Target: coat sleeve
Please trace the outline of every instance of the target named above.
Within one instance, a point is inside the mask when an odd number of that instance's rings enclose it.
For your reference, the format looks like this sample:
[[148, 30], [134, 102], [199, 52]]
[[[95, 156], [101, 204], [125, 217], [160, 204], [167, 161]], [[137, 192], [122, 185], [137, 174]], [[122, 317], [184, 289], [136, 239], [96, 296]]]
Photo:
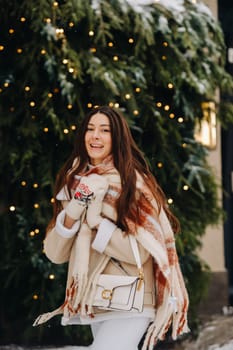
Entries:
[[54, 263], [59, 264], [67, 262], [69, 260], [72, 247], [73, 244], [80, 226], [80, 221], [76, 222], [71, 229], [67, 229], [63, 224], [65, 216], [65, 211], [63, 210], [58, 214], [55, 226], [49, 231], [47, 233], [46, 237], [44, 241], [44, 251], [47, 257]]
[[[114, 223], [107, 219], [103, 219], [99, 227], [95, 238], [92, 244], [92, 248], [99, 252], [99, 253], [103, 253], [116, 259], [130, 264], [136, 264], [136, 262], [132, 250], [127, 234], [115, 225]], [[143, 265], [148, 259], [151, 254], [139, 244], [138, 244], [140, 256]]]

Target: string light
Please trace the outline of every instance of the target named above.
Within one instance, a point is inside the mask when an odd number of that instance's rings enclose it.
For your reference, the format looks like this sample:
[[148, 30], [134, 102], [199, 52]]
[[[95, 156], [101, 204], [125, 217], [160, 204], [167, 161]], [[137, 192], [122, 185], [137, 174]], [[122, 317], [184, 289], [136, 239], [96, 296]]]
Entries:
[[162, 168], [163, 167], [163, 163], [162, 162], [158, 162], [157, 165], [158, 168]]
[[171, 198], [170, 198], [167, 200], [168, 204], [172, 204], [173, 203], [173, 199]]
[[68, 59], [63, 59], [62, 63], [65, 65], [68, 64], [69, 60], [68, 62]]
[[139, 113], [139, 111], [138, 110], [134, 110], [133, 113], [134, 115], [138, 115]]
[[37, 227], [35, 230], [36, 235], [37, 233], [38, 235], [40, 231]]
[[20, 48], [18, 48], [17, 51], [18, 54], [20, 54], [24, 51]]
[[70, 127], [72, 131], [75, 131], [77, 129], [76, 125], [71, 125], [71, 127]]
[[156, 106], [160, 108], [161, 106], [162, 108], [162, 103], [161, 102], [157, 102], [156, 105]]
[[55, 199], [53, 197], [50, 199], [50, 203], [55, 203]]
[[49, 277], [50, 280], [54, 280], [55, 279], [55, 275], [54, 274], [50, 274]]
[[5, 88], [9, 87], [9, 82], [5, 82], [4, 85]]
[[67, 107], [67, 109], [71, 110], [73, 108], [72, 104], [68, 104]]
[[92, 48], [90, 48], [90, 52], [95, 53], [96, 53], [97, 49], [94, 47]]
[[32, 237], [36, 236], [35, 235], [35, 233], [32, 229], [32, 231], [30, 231], [29, 235]]
[[126, 94], [125, 97], [126, 99], [130, 99], [131, 97], [131, 95], [130, 94]]
[[140, 87], [136, 87], [135, 90], [137, 93], [141, 92], [141, 91]]
[[49, 129], [48, 127], [44, 127], [43, 131], [46, 133], [50, 130]]
[[24, 90], [27, 92], [30, 91], [30, 86], [25, 86]]
[[115, 103], [114, 106], [115, 108], [119, 108], [120, 104], [119, 106], [119, 103]]
[[40, 207], [38, 203], [35, 203], [34, 206], [35, 209], [38, 209]]
[[50, 93], [48, 93], [48, 97], [51, 98], [53, 97], [53, 95], [50, 91]]
[[169, 116], [170, 119], [174, 119], [175, 118], [175, 114], [174, 113], [170, 113]]
[[163, 61], [167, 60], [167, 56], [164, 55], [161, 57]]
[[17, 209], [16, 208], [14, 205], [11, 205], [9, 208], [10, 211], [13, 212]]
[[190, 188], [189, 187], [188, 185], [184, 185], [183, 188], [184, 191], [186, 191]]
[[167, 111], [171, 108], [170, 107], [169, 105], [165, 105], [164, 108], [165, 111]]
[[135, 43], [134, 42], [134, 39], [133, 38], [129, 38], [128, 42], [131, 44]]
[[94, 36], [94, 34], [95, 34], [93, 30], [90, 30], [88, 34], [90, 36]]
[[109, 42], [108, 45], [109, 47], [113, 47], [114, 46], [113, 42]]
[[69, 132], [70, 131], [66, 128], [63, 130], [64, 134], [68, 134]]
[[26, 20], [26, 18], [25, 17], [21, 17], [20, 20], [21, 22], [25, 22]]
[[168, 85], [167, 85], [169, 89], [173, 89], [173, 87], [174, 87], [172, 83], [168, 83]]
[[36, 104], [35, 101], [32, 101], [29, 103], [30, 107], [35, 107]]
[[112, 107], [114, 106], [114, 103], [113, 102], [109, 102], [109, 106]]
[[167, 47], [168, 46], [168, 42], [164, 41], [163, 44], [164, 47]]
[[50, 18], [46, 18], [45, 21], [46, 23], [50, 24], [51, 23], [51, 19]]
[[179, 117], [178, 120], [179, 123], [183, 123], [184, 120], [183, 117]]
[[69, 26], [70, 28], [74, 27], [74, 23], [73, 22], [69, 22]]
[[116, 55], [114, 56], [113, 57], [113, 61], [118, 61], [119, 59], [120, 58]]
[[33, 186], [33, 188], [38, 188], [39, 187], [38, 183], [34, 183]]
[[46, 53], [46, 50], [44, 49], [43, 49], [39, 52], [43, 55], [47, 54]]
[[53, 4], [53, 7], [56, 8], [60, 5], [59, 4], [56, 0]]
[[36, 294], [34, 294], [32, 298], [35, 300], [38, 300], [39, 298], [40, 297]]
[[4, 46], [2, 45], [0, 45], [0, 51], [3, 51], [4, 50]]
[[184, 142], [182, 145], [183, 148], [186, 148], [187, 146], [186, 142], [185, 144]]
[[24, 187], [27, 185], [26, 181], [22, 180], [24, 181], [21, 181], [21, 186]]
[[9, 34], [14, 34], [15, 30], [12, 28], [10, 29], [9, 30]]
[[93, 104], [92, 106], [92, 103], [88, 103], [87, 106], [88, 108], [92, 108]]

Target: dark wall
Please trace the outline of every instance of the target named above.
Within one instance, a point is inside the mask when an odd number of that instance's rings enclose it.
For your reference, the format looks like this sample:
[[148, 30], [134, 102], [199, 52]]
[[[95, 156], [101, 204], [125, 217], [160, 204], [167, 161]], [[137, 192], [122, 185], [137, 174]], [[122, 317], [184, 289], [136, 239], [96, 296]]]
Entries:
[[[229, 126], [226, 130], [222, 130], [222, 167], [223, 187], [224, 191], [223, 196], [223, 203], [227, 216], [224, 226], [225, 254], [226, 267], [228, 271], [229, 275], [229, 301], [230, 305], [233, 305], [233, 182], [233, 137], [233, 126]], [[229, 49], [233, 49], [233, 4], [232, 0], [219, 0], [218, 4], [219, 8], [219, 19], [224, 32], [226, 45], [229, 53]], [[233, 57], [229, 62], [229, 58], [227, 54], [227, 60], [226, 65], [227, 71], [233, 75]], [[233, 95], [221, 96], [221, 99], [229, 100], [233, 102]]]

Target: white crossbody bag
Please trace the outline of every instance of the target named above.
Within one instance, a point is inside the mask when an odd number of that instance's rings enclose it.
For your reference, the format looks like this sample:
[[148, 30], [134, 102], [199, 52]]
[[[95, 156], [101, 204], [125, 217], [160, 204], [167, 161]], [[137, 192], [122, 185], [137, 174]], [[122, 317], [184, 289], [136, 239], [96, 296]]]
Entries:
[[144, 297], [144, 276], [140, 256], [137, 242], [134, 236], [128, 235], [130, 243], [135, 259], [138, 269], [138, 276], [120, 275], [100, 274], [96, 287], [96, 292], [94, 300], [93, 306], [103, 309], [107, 310], [124, 311], [136, 311], [141, 312], [143, 311]]

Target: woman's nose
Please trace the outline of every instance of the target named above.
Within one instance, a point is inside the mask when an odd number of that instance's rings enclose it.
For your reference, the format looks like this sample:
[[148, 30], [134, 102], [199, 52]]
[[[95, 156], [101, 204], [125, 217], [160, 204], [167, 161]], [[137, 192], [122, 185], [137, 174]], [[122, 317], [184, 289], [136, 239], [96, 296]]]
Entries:
[[93, 137], [96, 139], [100, 138], [99, 137], [99, 131], [100, 130], [96, 129], [94, 131]]

